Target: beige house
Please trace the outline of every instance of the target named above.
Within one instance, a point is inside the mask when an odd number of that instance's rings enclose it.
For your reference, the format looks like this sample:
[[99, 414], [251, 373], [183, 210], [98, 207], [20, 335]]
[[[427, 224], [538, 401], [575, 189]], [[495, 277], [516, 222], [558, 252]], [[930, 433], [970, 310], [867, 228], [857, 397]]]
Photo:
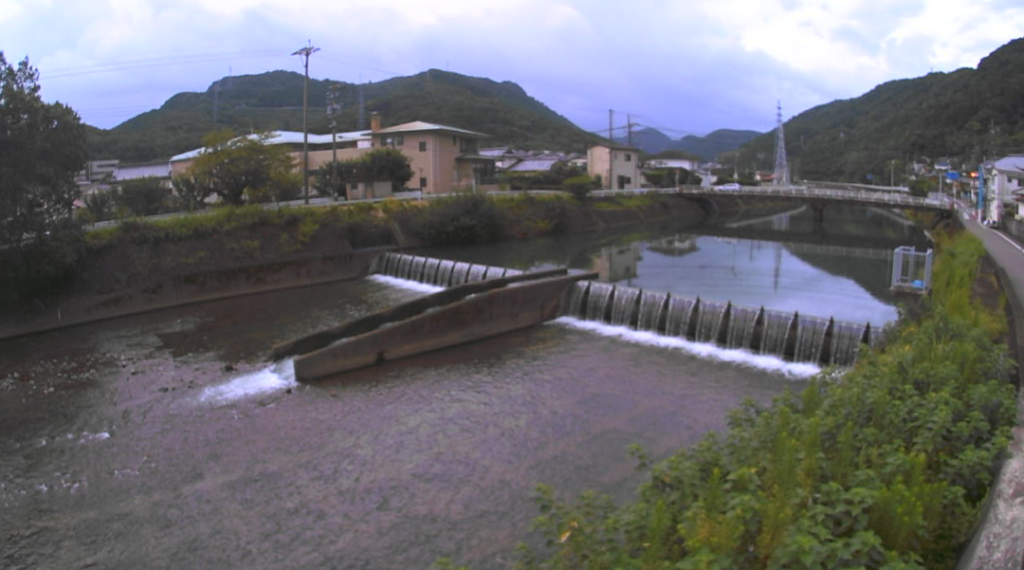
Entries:
[[374, 113], [371, 124], [372, 148], [390, 147], [399, 149], [409, 158], [413, 176], [407, 185], [410, 190], [419, 190], [426, 194], [450, 192], [458, 188], [477, 188], [494, 176], [494, 157], [479, 155], [479, 139], [487, 136], [480, 133], [448, 126], [416, 121], [385, 128], [379, 127], [379, 117]]
[[595, 178], [600, 177], [604, 189], [631, 189], [639, 187], [641, 180], [638, 149], [630, 147], [611, 144], [600, 144], [589, 147], [587, 155], [587, 163], [588, 175]]
[[[354, 159], [376, 148], [390, 147], [400, 150], [409, 160], [413, 175], [407, 184], [408, 189], [421, 191], [426, 194], [450, 192], [458, 188], [470, 188], [489, 189], [483, 185], [494, 177], [494, 158], [478, 155], [479, 139], [487, 135], [463, 129], [418, 121], [382, 128], [380, 115], [372, 113], [370, 130], [338, 133], [336, 156], [339, 161]], [[309, 134], [309, 167], [311, 171], [331, 163], [333, 154], [330, 135]], [[296, 169], [302, 170], [302, 133], [288, 132], [274, 132], [270, 144], [287, 144]], [[384, 183], [360, 184], [349, 192], [349, 199], [380, 198], [391, 195], [390, 184]], [[197, 149], [171, 158], [171, 169], [173, 176], [185, 172], [204, 149]]]

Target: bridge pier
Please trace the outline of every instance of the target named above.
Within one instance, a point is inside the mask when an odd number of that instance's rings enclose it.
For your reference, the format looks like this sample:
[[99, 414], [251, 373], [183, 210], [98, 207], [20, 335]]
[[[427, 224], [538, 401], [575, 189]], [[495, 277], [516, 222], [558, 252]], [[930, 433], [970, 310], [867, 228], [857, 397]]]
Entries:
[[811, 208], [813, 213], [813, 224], [815, 229], [819, 229], [823, 228], [824, 222], [824, 217], [825, 203], [816, 202], [811, 204]]

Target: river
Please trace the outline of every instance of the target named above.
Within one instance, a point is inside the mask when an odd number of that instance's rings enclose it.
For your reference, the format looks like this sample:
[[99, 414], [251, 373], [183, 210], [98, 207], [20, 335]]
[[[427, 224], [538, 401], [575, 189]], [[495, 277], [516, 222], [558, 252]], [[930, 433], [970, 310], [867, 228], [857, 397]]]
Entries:
[[[504, 568], [517, 541], [537, 539], [526, 531], [537, 510], [530, 499], [537, 482], [551, 484], [565, 497], [591, 488], [628, 501], [641, 478], [626, 450], [637, 442], [658, 459], [726, 425], [726, 413], [747, 397], [765, 403], [788, 387], [800, 387], [803, 370], [780, 362], [772, 367], [652, 342], [620, 330], [560, 321], [449, 350], [391, 363], [310, 385], [296, 385], [287, 363], [267, 364], [270, 345], [425, 294], [416, 288], [365, 279], [177, 308], [0, 342], [0, 566], [7, 568], [425, 568], [442, 555], [481, 569]], [[668, 227], [461, 248], [430, 248], [425, 254], [520, 268], [565, 264], [580, 270], [596, 269], [608, 281], [883, 325], [895, 317], [894, 299], [887, 296], [887, 262], [794, 245], [708, 236]], [[879, 216], [845, 212], [875, 235]], [[799, 227], [806, 214], [796, 212], [786, 224]]]

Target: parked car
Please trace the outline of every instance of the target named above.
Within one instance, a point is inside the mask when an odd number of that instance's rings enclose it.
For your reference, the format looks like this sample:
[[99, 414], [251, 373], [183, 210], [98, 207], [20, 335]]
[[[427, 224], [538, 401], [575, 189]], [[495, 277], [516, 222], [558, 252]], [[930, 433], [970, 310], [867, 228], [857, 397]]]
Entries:
[[721, 185], [715, 187], [720, 190], [726, 190], [733, 191], [740, 190], [741, 188], [740, 184], [736, 183], [729, 183]]

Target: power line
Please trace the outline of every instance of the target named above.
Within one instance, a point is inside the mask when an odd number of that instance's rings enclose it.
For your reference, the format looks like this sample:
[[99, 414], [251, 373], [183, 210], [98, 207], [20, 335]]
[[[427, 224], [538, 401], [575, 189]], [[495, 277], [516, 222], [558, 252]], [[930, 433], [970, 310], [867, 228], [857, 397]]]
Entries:
[[188, 65], [206, 63], [236, 59], [257, 59], [277, 55], [277, 52], [263, 51], [257, 52], [215, 53], [205, 54], [197, 54], [185, 56], [171, 56], [119, 61], [84, 67], [80, 66], [73, 67], [48, 69], [44, 68], [40, 70], [42, 76], [49, 79], [72, 77], [129, 70], [171, 66], [178, 65]]

